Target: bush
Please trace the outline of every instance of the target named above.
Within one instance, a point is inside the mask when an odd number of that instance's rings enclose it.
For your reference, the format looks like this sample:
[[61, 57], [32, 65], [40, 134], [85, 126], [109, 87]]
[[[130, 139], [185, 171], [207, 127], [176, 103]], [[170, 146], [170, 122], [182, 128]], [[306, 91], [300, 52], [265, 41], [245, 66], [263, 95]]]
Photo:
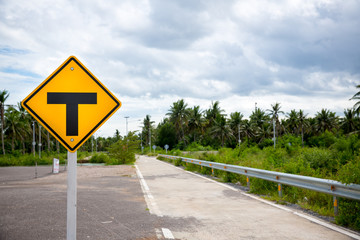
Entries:
[[337, 139], [336, 139], [335, 135], [332, 132], [326, 131], [325, 132], [318, 136], [311, 137], [308, 141], [308, 143], [310, 146], [314, 146], [319, 147], [328, 148], [335, 143]]
[[318, 173], [322, 173], [322, 176], [327, 175], [330, 173], [335, 173], [339, 166], [338, 167], [338, 162], [336, 158], [336, 156], [332, 151], [325, 149], [315, 148], [307, 149], [303, 152], [303, 156], [304, 160], [310, 164], [310, 167], [318, 171]]
[[92, 163], [105, 163], [109, 162], [110, 159], [108, 155], [104, 153], [98, 153], [94, 155], [90, 158], [89, 162]]
[[263, 141], [258, 144], [258, 147], [261, 149], [272, 146], [274, 146], [274, 143], [272, 139], [264, 139]]
[[134, 163], [136, 159], [135, 156], [135, 152], [137, 151], [138, 147], [140, 144], [140, 142], [137, 137], [133, 132], [129, 132], [128, 136], [127, 136], [123, 139], [121, 139], [117, 142], [111, 145], [109, 149], [109, 154], [110, 158], [107, 163], [111, 165], [128, 164]]
[[186, 147], [186, 151], [210, 151], [213, 149], [209, 146], [203, 146], [200, 144], [196, 142], [192, 142], [191, 144]]
[[360, 229], [360, 214], [359, 216], [360, 208], [360, 202], [358, 201], [340, 198], [339, 201], [339, 213], [336, 217], [335, 219], [338, 224], [352, 228], [359, 231]]

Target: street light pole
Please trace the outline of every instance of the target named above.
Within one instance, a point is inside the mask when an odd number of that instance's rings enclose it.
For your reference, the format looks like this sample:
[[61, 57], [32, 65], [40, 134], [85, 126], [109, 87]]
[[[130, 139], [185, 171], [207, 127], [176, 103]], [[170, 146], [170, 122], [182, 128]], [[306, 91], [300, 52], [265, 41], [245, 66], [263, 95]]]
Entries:
[[94, 137], [92, 135], [91, 140], [91, 144], [92, 154], [93, 152], [93, 144], [94, 146], [93, 141]]
[[275, 129], [276, 125], [275, 127], [275, 118], [274, 116], [273, 123], [273, 131], [274, 133], [273, 134], [274, 138], [273, 136], [274, 146], [274, 150], [276, 146], [276, 138], [275, 131], [276, 133]]
[[239, 148], [241, 143], [240, 132], [240, 124], [238, 124], [238, 134]]
[[127, 126], [127, 119], [130, 117], [128, 116], [124, 117], [126, 118], [126, 137], [128, 133], [128, 132], [127, 129], [128, 131]]
[[97, 154], [97, 138], [95, 133], [95, 150]]
[[142, 130], [140, 134], [141, 138], [141, 150], [143, 154], [143, 150], [142, 139]]
[[35, 158], [36, 147], [35, 136], [35, 122], [34, 120], [32, 124], [33, 128], [33, 143], [32, 141], [33, 149], [33, 154]]
[[39, 149], [39, 159], [41, 159], [41, 145], [42, 147], [41, 140], [41, 125], [39, 125], [39, 145], [38, 143]]
[[33, 144], [32, 142], [33, 148], [33, 153], [35, 161], [35, 178], [37, 178], [37, 160], [35, 158], [36, 145], [35, 138], [35, 122], [34, 120], [32, 125], [33, 127]]
[[151, 154], [151, 127], [149, 127], [149, 148]]

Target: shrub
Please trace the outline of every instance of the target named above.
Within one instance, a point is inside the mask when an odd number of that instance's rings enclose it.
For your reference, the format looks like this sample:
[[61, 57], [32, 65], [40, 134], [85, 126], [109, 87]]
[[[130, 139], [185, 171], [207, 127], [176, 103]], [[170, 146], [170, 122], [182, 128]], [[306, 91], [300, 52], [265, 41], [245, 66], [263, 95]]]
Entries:
[[311, 146], [321, 147], [328, 148], [336, 142], [336, 138], [334, 134], [333, 133], [326, 130], [325, 132], [318, 136], [314, 136], [309, 139], [308, 140], [308, 144]]
[[335, 173], [338, 168], [338, 162], [336, 158], [336, 155], [331, 151], [326, 149], [314, 148], [310, 148], [312, 149], [308, 149], [303, 152], [303, 156], [304, 160], [310, 164], [310, 167], [316, 170], [320, 171], [324, 171], [324, 174], [331, 173]]
[[186, 147], [186, 151], [210, 151], [213, 149], [209, 146], [203, 146], [200, 144], [196, 142], [192, 142], [191, 144]]
[[128, 136], [127, 136], [123, 139], [121, 139], [117, 142], [111, 145], [109, 149], [109, 154], [110, 158], [107, 163], [107, 164], [114, 165], [123, 164], [127, 164], [135, 162], [135, 153], [137, 150], [140, 143], [140, 142], [137, 137], [133, 132], [129, 132]]
[[274, 143], [272, 139], [264, 139], [263, 141], [258, 144], [258, 147], [261, 149], [275, 145], [274, 144]]
[[335, 219], [337, 223], [341, 225], [347, 226], [354, 229], [359, 231], [360, 229], [360, 214], [359, 216], [360, 208], [360, 202], [358, 201], [340, 198], [339, 201], [339, 212], [338, 217], [337, 215]]
[[98, 153], [94, 155], [90, 158], [89, 162], [92, 163], [105, 163], [109, 162], [110, 159], [108, 155], [104, 153]]

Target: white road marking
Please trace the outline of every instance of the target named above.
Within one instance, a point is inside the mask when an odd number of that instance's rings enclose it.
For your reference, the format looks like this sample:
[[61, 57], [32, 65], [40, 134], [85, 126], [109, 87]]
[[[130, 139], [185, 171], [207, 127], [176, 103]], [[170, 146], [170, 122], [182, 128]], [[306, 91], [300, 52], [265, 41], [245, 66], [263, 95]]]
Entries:
[[[360, 236], [354, 232], [350, 232], [349, 230], [336, 226], [333, 225], [316, 218], [294, 211], [293, 210], [286, 207], [275, 204], [269, 201], [265, 200], [261, 198], [244, 192], [231, 186], [216, 181], [192, 172], [184, 170], [180, 168], [176, 168], [182, 171], [184, 171], [192, 175], [202, 178], [206, 180], [217, 184], [229, 189], [240, 193], [244, 195], [269, 205], [283, 210], [294, 214], [298, 216], [306, 219], [312, 222], [316, 223], [320, 225], [348, 236], [358, 240], [360, 240]], [[171, 164], [157, 160], [155, 160], [165, 164], [175, 167]]]
[[163, 236], [164, 234], [165, 239], [174, 239], [174, 237], [172, 233], [169, 229], [165, 228], [162, 228]]
[[106, 221], [104, 222], [100, 222], [104, 224], [111, 223], [113, 222], [111, 221]]
[[138, 176], [140, 180], [140, 184], [143, 191], [145, 200], [147, 204], [149, 210], [151, 214], [154, 214], [160, 217], [163, 217], [160, 210], [157, 205], [153, 196], [150, 191], [150, 190], [137, 165], [135, 165], [136, 171]]

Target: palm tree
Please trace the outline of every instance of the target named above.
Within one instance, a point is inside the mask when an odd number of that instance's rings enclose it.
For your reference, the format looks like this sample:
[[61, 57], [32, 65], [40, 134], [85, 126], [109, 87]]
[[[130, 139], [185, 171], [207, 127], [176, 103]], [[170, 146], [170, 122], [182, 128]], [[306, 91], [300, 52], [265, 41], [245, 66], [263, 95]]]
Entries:
[[345, 134], [351, 133], [355, 131], [358, 121], [358, 117], [355, 116], [355, 110], [351, 109], [348, 109], [344, 110], [344, 117], [341, 121], [341, 125], [343, 129]]
[[315, 127], [317, 132], [320, 132], [331, 131], [334, 129], [338, 128], [338, 116], [337, 118], [335, 112], [331, 112], [331, 111], [326, 109], [322, 109], [319, 113], [318, 111], [315, 117]]
[[25, 140], [27, 137], [31, 137], [31, 123], [32, 119], [30, 114], [28, 114], [24, 107], [20, 104], [22, 103], [18, 103], [17, 106], [17, 110], [19, 113], [19, 122], [20, 120], [22, 127], [23, 125], [23, 129], [21, 130], [23, 134], [20, 137], [22, 145], [23, 150], [23, 154], [25, 154]]
[[273, 105], [271, 105], [272, 109], [268, 109], [267, 111], [270, 111], [269, 116], [272, 116], [271, 119], [273, 122], [273, 126], [274, 140], [273, 138], [274, 144], [274, 148], [276, 144], [276, 138], [278, 131], [277, 132], [278, 127], [277, 127], [280, 123], [278, 118], [280, 113], [283, 114], [284, 112], [279, 110], [281, 109], [280, 103], [277, 103], [277, 102]]
[[211, 135], [212, 133], [213, 137], [218, 138], [221, 142], [221, 146], [224, 147], [224, 144], [225, 140], [233, 137], [232, 131], [230, 127], [227, 123], [226, 118], [223, 116], [218, 116], [214, 123], [214, 125], [211, 130]]
[[146, 141], [149, 145], [151, 148], [151, 138], [152, 132], [151, 134], [152, 125], [154, 122], [155, 121], [151, 121], [151, 117], [150, 115], [146, 115], [146, 116], [143, 121], [143, 136], [145, 136]]
[[249, 117], [251, 122], [255, 124], [257, 127], [262, 128], [263, 128], [263, 125], [270, 120], [269, 116], [261, 109], [260, 108], [256, 108]]
[[299, 126], [299, 113], [294, 109], [289, 113], [287, 113], [287, 127], [290, 133], [294, 134], [298, 134]]
[[234, 136], [235, 136], [237, 132], [238, 135], [238, 144], [240, 145], [241, 142], [240, 131], [242, 123], [243, 114], [242, 114], [239, 112], [235, 112], [230, 114], [230, 122], [229, 120], [230, 127], [232, 130]]
[[304, 114], [303, 110], [299, 110], [298, 117], [299, 129], [300, 127], [301, 133], [302, 143], [302, 147], [304, 147], [304, 127], [308, 128], [309, 127], [309, 123], [306, 117], [307, 117], [307, 114]]
[[219, 101], [214, 101], [216, 102], [212, 102], [210, 108], [205, 111], [205, 116], [208, 122], [208, 127], [212, 127], [212, 126], [217, 118], [219, 116], [224, 114], [221, 113], [225, 111], [219, 107], [220, 103]]
[[15, 108], [11, 106], [12, 107], [8, 107], [5, 113], [6, 119], [6, 126], [7, 126], [5, 130], [11, 138], [11, 148], [13, 152], [15, 149], [15, 144], [17, 140], [21, 138], [24, 134], [24, 122], [20, 120], [20, 112], [15, 109]]
[[180, 101], [174, 102], [169, 111], [166, 115], [170, 115], [170, 120], [174, 125], [176, 129], [178, 138], [180, 142], [182, 139], [185, 143], [185, 129], [184, 129], [187, 124], [189, 116], [189, 110], [187, 109], [187, 105], [182, 98]]
[[9, 94], [7, 90], [2, 90], [4, 91], [0, 91], [0, 105], [1, 123], [1, 133], [2, 147], [3, 155], [5, 155], [4, 140], [4, 126], [5, 122], [4, 117], [4, 106], [5, 102], [9, 96]]
[[249, 139], [256, 137], [258, 131], [258, 127], [252, 122], [246, 119], [245, 119], [242, 124], [242, 126], [241, 133], [247, 138], [251, 138]]
[[[348, 100], [359, 100], [354, 104], [353, 108], [354, 110], [358, 115], [360, 112], [360, 91], [358, 92], [351, 98]], [[356, 88], [359, 89], [360, 89], [360, 85], [357, 85]]]
[[258, 108], [256, 108], [252, 113], [250, 116], [250, 123], [254, 129], [253, 131], [256, 133], [257, 141], [258, 142], [260, 142], [265, 136], [261, 134], [265, 134], [266, 131], [264, 131], [265, 127], [267, 130], [267, 126], [270, 120], [270, 118], [262, 109]]
[[203, 128], [204, 120], [202, 116], [202, 111], [200, 110], [200, 106], [194, 106], [193, 108], [189, 110], [189, 119], [188, 123], [189, 131], [193, 133], [194, 142], [196, 141], [196, 137], [197, 133], [201, 133], [203, 132]]

